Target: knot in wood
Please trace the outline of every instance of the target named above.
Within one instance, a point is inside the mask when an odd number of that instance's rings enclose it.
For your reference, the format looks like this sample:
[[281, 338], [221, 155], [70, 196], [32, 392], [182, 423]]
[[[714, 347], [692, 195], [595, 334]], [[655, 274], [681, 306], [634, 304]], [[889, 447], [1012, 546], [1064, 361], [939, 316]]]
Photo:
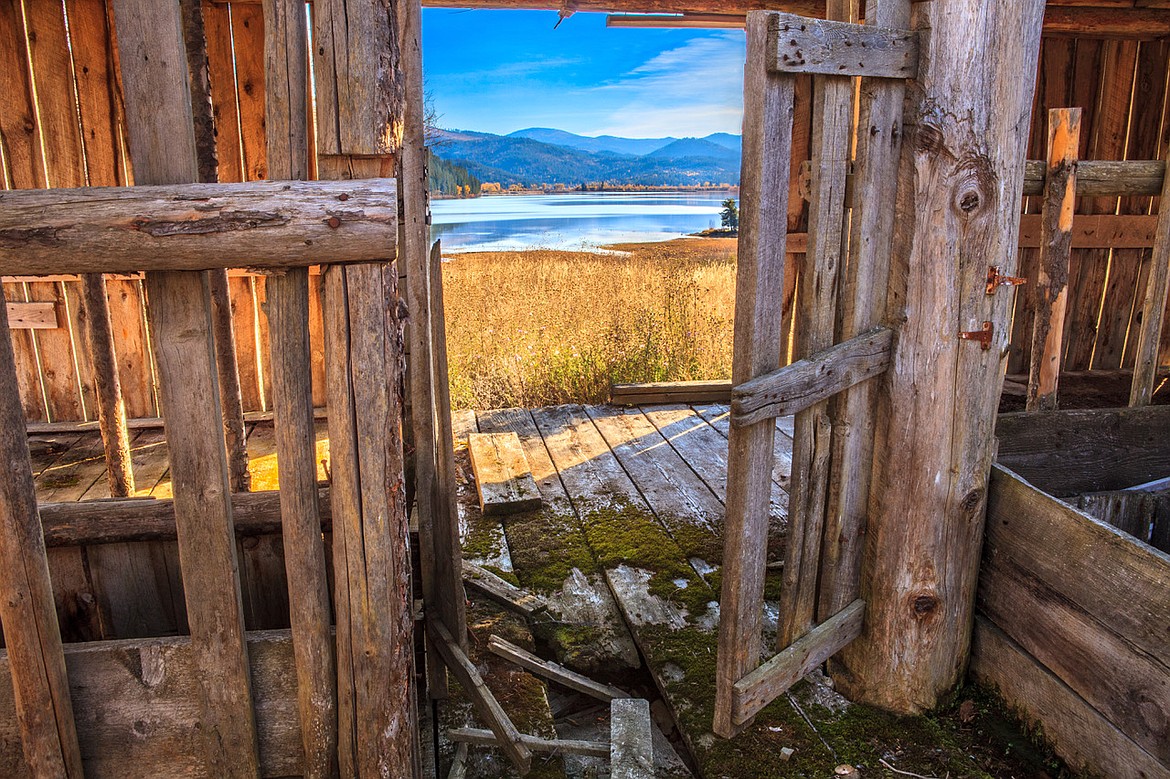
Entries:
[[949, 153], [942, 130], [937, 126], [927, 121], [922, 121], [916, 127], [913, 134], [913, 140], [914, 146], [918, 152], [927, 154], [940, 155]]
[[936, 596], [928, 594], [921, 594], [914, 597], [911, 604], [915, 618], [921, 621], [926, 620], [936, 613], [939, 607], [941, 601]]
[[959, 163], [952, 178], [953, 183], [953, 207], [965, 217], [973, 217], [992, 209], [995, 204], [995, 187], [997, 178], [988, 159], [982, 154], [972, 154], [964, 157]]
[[978, 489], [973, 489], [966, 494], [960, 502], [960, 506], [963, 511], [968, 514], [975, 512], [981, 503], [982, 499], [983, 491]]

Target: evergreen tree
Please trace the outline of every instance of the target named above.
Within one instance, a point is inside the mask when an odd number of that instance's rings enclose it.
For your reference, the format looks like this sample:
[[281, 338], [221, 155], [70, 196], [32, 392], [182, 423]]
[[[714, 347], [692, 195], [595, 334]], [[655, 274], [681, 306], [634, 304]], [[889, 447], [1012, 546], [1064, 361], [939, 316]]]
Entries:
[[721, 221], [723, 228], [738, 229], [739, 213], [735, 198], [729, 198], [722, 202]]

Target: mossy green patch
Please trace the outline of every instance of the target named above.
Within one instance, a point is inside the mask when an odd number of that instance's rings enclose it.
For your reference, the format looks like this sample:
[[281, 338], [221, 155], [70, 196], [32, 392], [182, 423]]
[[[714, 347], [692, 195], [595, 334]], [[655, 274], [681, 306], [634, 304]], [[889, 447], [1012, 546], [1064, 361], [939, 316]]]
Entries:
[[499, 522], [494, 518], [482, 516], [479, 511], [470, 511], [468, 521], [468, 531], [463, 538], [461, 544], [464, 557], [472, 561], [485, 561], [498, 559], [504, 550], [503, 542], [504, 538]]
[[575, 568], [587, 573], [596, 571], [597, 566], [593, 556], [581, 533], [574, 516], [562, 514], [546, 508], [535, 512], [513, 515], [505, 521], [505, 531], [512, 558], [513, 567], [523, 587], [536, 592], [549, 593], [560, 591], [564, 582]]

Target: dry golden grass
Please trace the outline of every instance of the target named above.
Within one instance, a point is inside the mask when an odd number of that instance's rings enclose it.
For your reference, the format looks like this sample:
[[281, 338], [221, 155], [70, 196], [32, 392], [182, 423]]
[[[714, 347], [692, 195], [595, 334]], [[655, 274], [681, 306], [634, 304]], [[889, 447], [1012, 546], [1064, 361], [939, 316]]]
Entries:
[[611, 383], [718, 379], [730, 377], [734, 299], [735, 239], [690, 238], [661, 243], [612, 246], [622, 254], [601, 254], [544, 250], [461, 254], [443, 267], [452, 405], [458, 408], [534, 407], [565, 402], [604, 402]]

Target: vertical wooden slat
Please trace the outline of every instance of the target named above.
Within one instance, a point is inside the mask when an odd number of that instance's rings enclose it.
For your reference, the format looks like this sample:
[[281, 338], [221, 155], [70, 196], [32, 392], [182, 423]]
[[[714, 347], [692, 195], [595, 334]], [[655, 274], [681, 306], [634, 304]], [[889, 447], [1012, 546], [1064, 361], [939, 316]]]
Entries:
[[[851, 153], [853, 110], [853, 81], [850, 77], [816, 76], [814, 82], [811, 188], [809, 208], [808, 248], [799, 283], [794, 360], [803, 359], [834, 344], [837, 313], [837, 281], [845, 239], [845, 184]], [[790, 484], [789, 525], [777, 637], [778, 648], [786, 648], [809, 631], [814, 622], [830, 466], [831, 434], [828, 400], [798, 412], [795, 419], [792, 476]], [[830, 0], [826, 8], [826, 18], [849, 22], [854, 15], [848, 0]]]
[[[908, 713], [931, 707], [960, 680], [968, 655], [995, 421], [1003, 375], [1010, 295], [985, 293], [989, 264], [1010, 275], [1015, 270], [1027, 127], [1023, 121], [1032, 103], [1044, 8], [1043, 0], [990, 4], [977, 0], [950, 0], [946, 4], [915, 3], [911, 28], [930, 31], [920, 37], [919, 73], [906, 92], [905, 126], [914, 130], [904, 146], [899, 167], [887, 319], [896, 330], [892, 364], [880, 382], [862, 593], [867, 609], [862, 635], [842, 651], [838, 686], [849, 698]], [[960, 332], [982, 331], [983, 322], [991, 322], [992, 339], [985, 350], [978, 341], [960, 339]]]
[[[810, 158], [812, 123], [813, 76], [808, 75], [797, 75], [794, 84], [794, 112], [790, 162], [790, 170], [794, 173]], [[783, 296], [780, 355], [782, 365], [791, 361], [793, 334], [796, 317], [796, 301], [798, 280], [805, 258], [804, 253], [787, 253], [785, 264], [785, 280]], [[807, 232], [808, 222], [808, 210], [806, 201], [800, 192], [800, 176], [791, 174], [787, 205], [789, 233]]]
[[[337, 683], [318, 495], [311, 373], [309, 274], [305, 267], [267, 278], [267, 312], [270, 323], [273, 410], [278, 463], [280, 470], [280, 502], [297, 682], [298, 708], [305, 759], [305, 777], [329, 777], [337, 773]], [[280, 180], [303, 180], [309, 178], [308, 147], [310, 112], [307, 98], [308, 34], [304, 0], [264, 0], [267, 158], [269, 178]]]
[[1159, 344], [1161, 339], [1170, 283], [1170, 198], [1170, 174], [1165, 178], [1161, 199], [1162, 206], [1159, 213], [1152, 263], [1144, 302], [1141, 328], [1137, 336], [1138, 340], [1130, 398], [1130, 406], [1148, 405], [1152, 399], [1159, 360]]
[[243, 151], [243, 169], [245, 182], [267, 178], [265, 117], [264, 32], [264, 19], [261, 4], [238, 3], [231, 6], [231, 27], [234, 47], [236, 90], [239, 110], [240, 128]]
[[[883, 323], [888, 285], [898, 164], [902, 146], [902, 107], [906, 84], [901, 79], [861, 79], [856, 156], [848, 259], [842, 274], [841, 289], [840, 341], [847, 340]], [[861, 561], [867, 522], [877, 380], [849, 388], [833, 406], [833, 450], [821, 569], [818, 617], [822, 621], [836, 614], [859, 596]], [[868, 23], [901, 30], [909, 26], [910, 8], [909, 0], [880, 0], [867, 9]]]
[[[780, 367], [780, 332], [782, 321], [787, 214], [794, 93], [794, 77], [766, 72], [767, 13], [755, 12], [748, 15], [747, 32], [748, 45], [744, 87], [744, 136], [741, 181], [741, 230], [736, 279], [737, 294], [734, 331], [733, 384], [739, 384]], [[758, 665], [775, 422], [769, 420], [747, 427], [732, 427], [729, 442], [723, 581], [721, 591], [714, 731], [728, 738], [740, 730], [732, 722], [734, 683]]]
[[1081, 110], [1076, 108], [1049, 110], [1044, 204], [1042, 209], [1040, 259], [1035, 293], [1034, 330], [1032, 340], [1027, 400], [1027, 410], [1054, 410], [1057, 406], [1058, 383], [1063, 352], [1062, 347], [1063, 325], [1068, 295], [1068, 279], [1076, 183], [1076, 152], [1079, 147]]
[[[193, 653], [202, 681], [199, 702], [207, 771], [222, 776], [255, 776], [259, 771], [257, 736], [238, 579], [235, 542], [210, 320], [210, 295], [205, 274], [193, 272], [153, 272], [146, 275], [151, 335], [159, 376], [159, 393], [167, 436], [179, 550]], [[187, 68], [179, 6], [139, 0], [114, 0], [126, 104], [127, 127], [136, 180], [140, 183], [182, 183], [196, 181], [198, 174]]]
[[23, 411], [20, 404], [6, 308], [0, 312], [0, 463], [5, 477], [0, 480], [0, 556], [6, 563], [0, 567], [0, 609], [25, 759], [34, 776], [84, 776], [70, 698], [69, 687], [32, 474]]
[[205, 1], [202, 6], [216, 139], [217, 175], [220, 182], [237, 182], [244, 181], [239, 119], [234, 70], [234, 56], [232, 46], [230, 9], [226, 4]]
[[241, 385], [242, 402], [245, 411], [261, 411], [265, 409], [260, 390], [260, 379], [256, 333], [256, 308], [253, 281], [252, 276], [229, 276], [228, 282], [233, 316], [233, 331], [236, 336], [237, 362]]

